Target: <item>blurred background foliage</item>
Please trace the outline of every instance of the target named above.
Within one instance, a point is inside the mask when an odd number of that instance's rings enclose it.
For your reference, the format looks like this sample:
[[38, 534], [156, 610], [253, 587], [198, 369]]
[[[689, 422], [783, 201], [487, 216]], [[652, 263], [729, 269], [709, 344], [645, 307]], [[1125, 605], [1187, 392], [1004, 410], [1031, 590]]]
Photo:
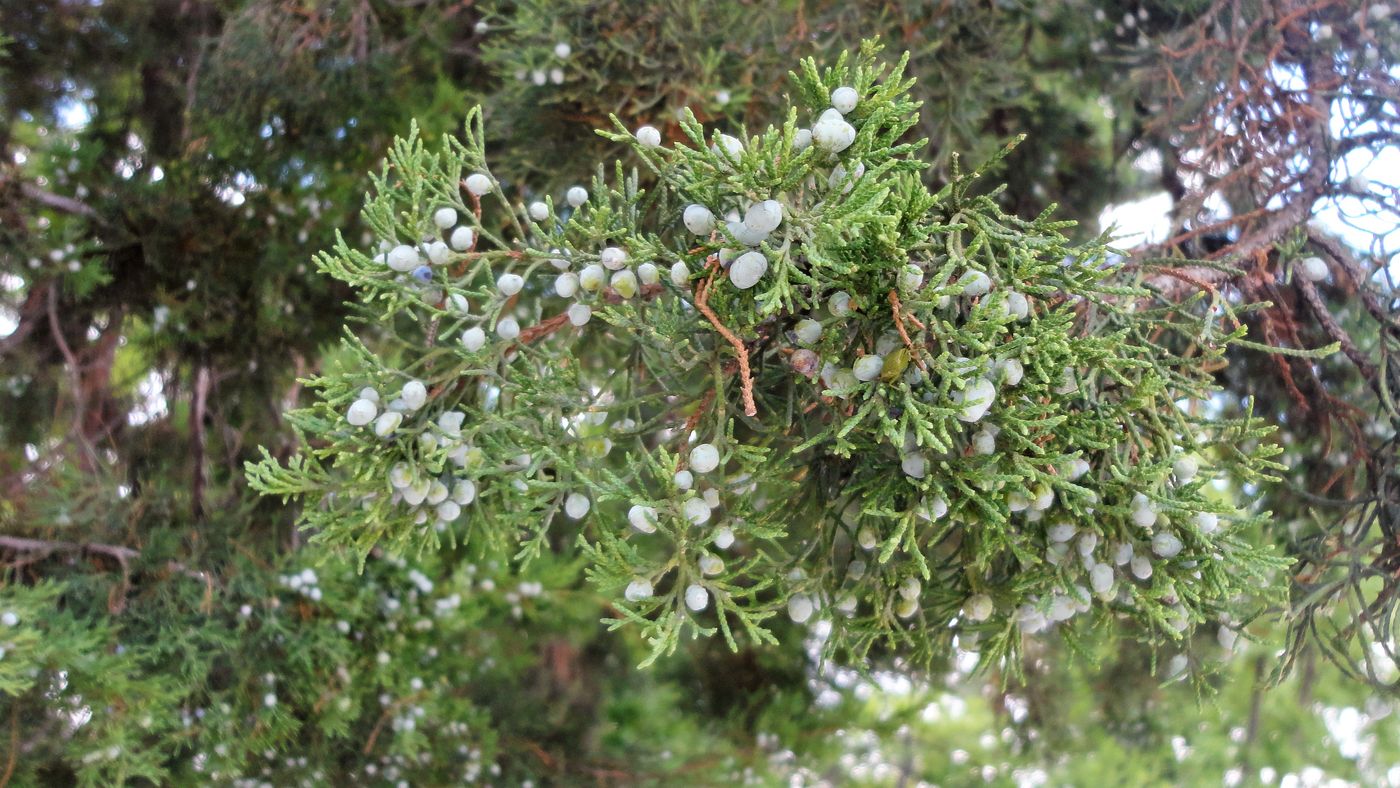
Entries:
[[[467, 0], [155, 0], [139, 3], [39, 0], [0, 3], [0, 619], [0, 784], [258, 782], [721, 782], [1017, 784], [1400, 783], [1394, 623], [1400, 556], [1396, 429], [1400, 342], [1392, 247], [1400, 182], [1397, 154], [1396, 13], [1375, 2], [1123, 2], [1099, 0], [898, 3], [566, 0], [484, 3]], [[1089, 236], [1106, 220], [1156, 232], [1120, 240], [1127, 259], [1178, 259], [1166, 290], [1220, 289], [1234, 299], [1272, 302], [1250, 325], [1256, 342], [1305, 349], [1343, 340], [1343, 352], [1320, 362], [1242, 351], [1222, 376], [1221, 416], [1250, 407], [1275, 421], [1292, 469], [1279, 485], [1221, 491], [1274, 516], [1268, 539], [1297, 557], [1290, 606], [1168, 656], [1109, 642], [1028, 648], [1024, 685], [993, 676], [919, 675], [896, 664], [820, 666], [794, 626], [780, 647], [731, 653], [708, 641], [640, 673], [641, 644], [602, 631], [602, 609], [567, 549], [523, 575], [478, 546], [401, 558], [375, 554], [363, 573], [292, 531], [292, 512], [248, 493], [240, 470], [257, 445], [291, 448], [280, 413], [299, 398], [299, 379], [331, 364], [348, 294], [307, 264], [337, 233], [368, 242], [358, 216], [369, 172], [414, 118], [428, 138], [455, 133], [468, 105], [484, 105], [494, 167], [520, 197], [559, 193], [623, 151], [592, 132], [612, 114], [677, 138], [679, 109], [733, 130], [773, 120], [799, 57], [844, 51], [872, 34], [911, 57], [933, 185], [946, 181], [955, 156], [973, 166], [1022, 133], [1029, 137], [990, 177], [1008, 211], [1034, 215], [1054, 203]], [[1189, 262], [1208, 255], [1238, 260], [1246, 275], [1220, 279]], [[1326, 260], [1330, 277], [1317, 283], [1293, 276], [1293, 262], [1313, 254]]]

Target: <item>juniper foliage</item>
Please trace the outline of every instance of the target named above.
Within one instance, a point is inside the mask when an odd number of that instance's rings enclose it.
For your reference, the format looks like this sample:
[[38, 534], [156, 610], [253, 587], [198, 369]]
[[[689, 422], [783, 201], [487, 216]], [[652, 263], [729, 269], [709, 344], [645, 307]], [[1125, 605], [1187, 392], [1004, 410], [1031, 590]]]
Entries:
[[[1228, 346], [1245, 341], [1234, 305], [1205, 297], [1165, 304], [1144, 284], [1153, 266], [1124, 266], [1102, 238], [1071, 245], [1049, 211], [1030, 220], [1004, 214], [971, 171], [934, 193], [923, 186], [910, 83], [869, 44], [823, 69], [809, 59], [792, 75], [793, 101], [781, 124], [728, 136], [685, 116], [684, 139], [662, 147], [617, 123], [603, 136], [632, 146], [647, 172], [600, 168], [582, 204], [502, 188], [487, 162], [481, 110], [469, 111], [465, 132], [432, 152], [415, 132], [396, 143], [365, 204], [364, 218], [382, 244], [378, 252], [341, 241], [316, 257], [318, 269], [355, 287], [365, 331], [345, 335], [345, 365], [311, 381], [318, 401], [289, 415], [305, 445], [285, 466], [268, 457], [247, 470], [260, 492], [305, 498], [302, 519], [315, 540], [366, 554], [376, 546], [417, 553], [478, 541], [524, 565], [550, 550], [579, 550], [593, 584], [615, 598], [612, 628], [635, 627], [652, 646], [646, 664], [674, 651], [682, 637], [721, 635], [728, 644], [775, 642], [775, 617], [831, 619], [825, 653], [858, 664], [873, 653], [901, 653], [924, 665], [943, 662], [956, 639], [979, 647], [984, 665], [1016, 666], [1022, 636], [1053, 628], [1070, 639], [1109, 620], [1150, 641], [1178, 638], [1202, 621], [1248, 616], [1284, 562], [1240, 537], [1268, 515], [1236, 512], [1209, 493], [1215, 479], [1260, 482], [1279, 467], [1257, 419], [1209, 419], [1212, 378]], [[472, 230], [474, 246], [449, 249], [453, 224], [433, 221], [444, 207]], [[833, 91], [849, 86], [859, 100], [843, 117], [831, 107]]]

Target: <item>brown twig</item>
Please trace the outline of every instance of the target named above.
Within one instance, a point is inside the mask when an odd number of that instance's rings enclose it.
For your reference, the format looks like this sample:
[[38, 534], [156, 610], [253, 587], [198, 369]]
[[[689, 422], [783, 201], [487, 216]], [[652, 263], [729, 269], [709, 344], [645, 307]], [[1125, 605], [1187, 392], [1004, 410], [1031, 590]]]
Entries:
[[917, 348], [907, 333], [904, 324], [905, 318], [916, 324], [921, 329], [925, 328], [923, 324], [911, 315], [903, 314], [900, 300], [895, 289], [890, 289], [888, 296], [897, 330], [917, 366], [922, 370], [926, 370], [926, 365]]
[[719, 268], [716, 259], [712, 258], [710, 266], [710, 275], [696, 284], [694, 303], [697, 309], [704, 315], [719, 334], [734, 348], [737, 357], [741, 377], [742, 395], [745, 415], [752, 417], [756, 415], [757, 411], [753, 396], [753, 380], [745, 345], [736, 335], [720, 322], [717, 316], [708, 304], [708, 296]]

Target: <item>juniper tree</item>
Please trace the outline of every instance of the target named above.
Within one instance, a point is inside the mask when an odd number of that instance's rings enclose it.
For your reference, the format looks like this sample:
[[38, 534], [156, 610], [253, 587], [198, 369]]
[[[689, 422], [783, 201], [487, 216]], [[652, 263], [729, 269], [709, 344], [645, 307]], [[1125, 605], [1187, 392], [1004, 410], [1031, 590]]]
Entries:
[[1233, 511], [1205, 494], [1215, 478], [1261, 482], [1275, 465], [1256, 419], [1209, 419], [1202, 411], [1226, 347], [1244, 339], [1235, 307], [1222, 301], [1159, 302], [1140, 282], [1150, 265], [1125, 270], [1102, 238], [1072, 246], [1049, 212], [1029, 220], [1005, 214], [963, 174], [935, 193], [922, 186], [910, 82], [878, 61], [876, 44], [823, 70], [809, 59], [792, 78], [793, 102], [781, 125], [732, 135], [684, 118], [685, 142], [665, 147], [651, 127], [601, 132], [631, 146], [651, 176], [602, 167], [590, 185], [562, 196], [504, 192], [486, 160], [480, 109], [469, 112], [464, 135], [431, 152], [415, 133], [396, 143], [364, 207], [379, 246], [364, 250], [343, 240], [316, 258], [318, 268], [356, 288], [373, 344], [347, 332], [345, 365], [312, 381], [319, 401], [288, 416], [308, 445], [284, 467], [270, 458], [249, 468], [253, 486], [267, 493], [304, 496], [303, 521], [316, 540], [357, 550], [426, 551], [465, 541], [486, 543], [524, 564], [550, 550], [579, 549], [595, 586], [615, 597], [611, 627], [637, 627], [652, 647], [648, 665], [688, 636], [722, 635], [729, 644], [775, 642], [775, 618], [833, 621], [826, 652], [856, 662], [879, 650], [940, 662], [956, 639], [978, 643], [985, 665], [1013, 657], [1023, 636], [1053, 628], [1072, 637], [1092, 623], [1122, 618], [1147, 639], [1176, 638], [1200, 621], [1245, 613], [1282, 562], [1242, 538], [1262, 517]]

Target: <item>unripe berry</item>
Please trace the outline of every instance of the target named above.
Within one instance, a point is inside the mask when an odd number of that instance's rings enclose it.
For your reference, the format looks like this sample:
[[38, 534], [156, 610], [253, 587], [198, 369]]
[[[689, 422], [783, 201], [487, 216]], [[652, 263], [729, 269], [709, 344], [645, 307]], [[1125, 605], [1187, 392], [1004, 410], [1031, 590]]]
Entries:
[[724, 571], [725, 565], [723, 560], [717, 556], [707, 553], [703, 553], [697, 560], [697, 565], [704, 576], [715, 576], [720, 574]]
[[822, 326], [818, 321], [810, 319], [803, 319], [797, 323], [794, 329], [797, 343], [804, 347], [810, 347], [816, 344], [820, 340], [822, 333]]
[[650, 262], [646, 262], [639, 265], [636, 270], [638, 278], [643, 286], [656, 285], [659, 281], [659, 273], [656, 265]]
[[1200, 512], [1195, 515], [1194, 520], [1197, 527], [1201, 532], [1208, 535], [1216, 533], [1219, 529], [1218, 517], [1215, 513], [1209, 512]]
[[594, 292], [600, 289], [606, 280], [606, 273], [601, 265], [594, 264], [590, 264], [583, 269], [579, 274], [579, 286], [586, 292]]
[[518, 321], [513, 317], [507, 316], [501, 318], [497, 323], [496, 328], [496, 332], [501, 339], [511, 340], [516, 339], [520, 333], [520, 327]]
[[843, 317], [849, 314], [851, 310], [850, 303], [852, 298], [850, 294], [844, 291], [837, 291], [828, 298], [827, 306], [832, 315], [838, 317]]
[[857, 535], [857, 541], [861, 548], [868, 551], [874, 549], [878, 543], [878, 536], [874, 529], [869, 526], [864, 526], [859, 531]]
[[439, 504], [436, 508], [437, 519], [444, 522], [451, 522], [456, 520], [461, 514], [461, 506], [454, 501], [448, 500]]
[[1173, 465], [1173, 473], [1179, 483], [1186, 484], [1194, 480], [1199, 470], [1198, 464], [1194, 458], [1190, 456], [1183, 456], [1175, 461]]
[[451, 251], [447, 245], [441, 241], [433, 241], [426, 249], [429, 261], [432, 265], [441, 265], [446, 264], [449, 260], [451, 255]]
[[639, 287], [637, 276], [631, 270], [620, 270], [613, 274], [610, 281], [611, 288], [620, 296], [624, 298], [632, 298], [637, 294]]
[[898, 617], [903, 618], [909, 618], [919, 611], [918, 599], [900, 598], [895, 606], [895, 612]]
[[466, 506], [474, 501], [477, 493], [476, 485], [473, 480], [468, 479], [457, 481], [453, 489], [452, 496], [452, 500], [461, 506]]

